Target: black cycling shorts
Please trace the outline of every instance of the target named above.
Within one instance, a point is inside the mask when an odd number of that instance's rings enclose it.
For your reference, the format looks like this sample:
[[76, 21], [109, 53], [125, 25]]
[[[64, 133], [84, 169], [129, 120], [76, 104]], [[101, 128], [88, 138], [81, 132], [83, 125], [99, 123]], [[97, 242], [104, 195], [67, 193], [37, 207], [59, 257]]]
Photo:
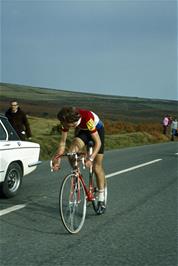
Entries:
[[[85, 145], [89, 144], [87, 143], [92, 140], [93, 141], [91, 134], [92, 133], [88, 130], [77, 129], [75, 132], [75, 137], [77, 137], [81, 139], [85, 144]], [[105, 133], [104, 131], [104, 127], [102, 127], [98, 129], [97, 130], [100, 137], [101, 142], [101, 146], [99, 151], [98, 154], [103, 154], [104, 152], [104, 137]]]

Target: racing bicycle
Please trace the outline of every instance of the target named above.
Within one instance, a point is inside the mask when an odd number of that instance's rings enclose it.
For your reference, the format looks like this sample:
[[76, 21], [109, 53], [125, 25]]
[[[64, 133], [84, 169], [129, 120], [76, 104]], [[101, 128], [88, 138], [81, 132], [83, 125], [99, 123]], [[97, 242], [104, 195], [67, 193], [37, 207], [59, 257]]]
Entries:
[[[85, 163], [86, 153], [67, 152], [61, 156], [68, 156], [69, 160], [73, 160], [73, 167], [72, 172], [63, 179], [59, 194], [59, 210], [62, 222], [65, 228], [69, 233], [74, 234], [78, 233], [84, 225], [86, 214], [86, 208], [88, 202], [92, 202], [93, 209], [97, 214], [98, 204], [98, 190], [94, 176], [93, 167], [87, 168], [85, 167]], [[104, 198], [105, 198], [104, 202], [106, 207], [107, 201], [107, 185], [105, 182]], [[91, 155], [93, 150], [91, 142], [88, 148], [87, 155]], [[86, 176], [86, 172], [88, 175], [88, 181], [87, 183]], [[84, 171], [81, 170], [84, 169]]]

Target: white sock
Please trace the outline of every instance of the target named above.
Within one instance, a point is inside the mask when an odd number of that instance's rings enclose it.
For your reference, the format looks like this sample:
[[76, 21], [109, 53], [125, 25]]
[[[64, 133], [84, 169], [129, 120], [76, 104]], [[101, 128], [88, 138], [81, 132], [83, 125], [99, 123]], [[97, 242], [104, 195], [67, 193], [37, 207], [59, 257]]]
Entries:
[[103, 202], [104, 200], [104, 190], [100, 190], [99, 189], [98, 200]]

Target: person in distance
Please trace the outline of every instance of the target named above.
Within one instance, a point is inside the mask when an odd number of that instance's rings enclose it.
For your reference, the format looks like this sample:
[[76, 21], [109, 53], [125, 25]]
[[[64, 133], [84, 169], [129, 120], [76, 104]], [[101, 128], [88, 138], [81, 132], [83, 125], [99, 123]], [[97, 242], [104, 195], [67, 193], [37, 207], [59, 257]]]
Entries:
[[9, 108], [5, 113], [5, 115], [8, 119], [10, 123], [17, 133], [21, 140], [31, 139], [32, 135], [30, 127], [27, 116], [26, 115], [19, 106], [17, 100], [13, 100], [10, 102], [10, 106]]

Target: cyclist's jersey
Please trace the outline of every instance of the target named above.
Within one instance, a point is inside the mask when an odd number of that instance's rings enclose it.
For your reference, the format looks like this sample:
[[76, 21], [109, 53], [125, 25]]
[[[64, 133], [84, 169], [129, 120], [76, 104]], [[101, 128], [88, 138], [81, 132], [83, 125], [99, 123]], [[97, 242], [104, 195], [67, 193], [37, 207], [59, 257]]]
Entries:
[[[87, 130], [91, 132], [89, 133], [94, 133], [99, 129], [103, 127], [103, 123], [102, 122], [96, 114], [91, 111], [83, 109], [78, 109], [79, 113], [80, 113], [81, 117], [78, 122], [77, 128], [78, 128], [82, 130]], [[69, 130], [66, 128], [62, 127], [62, 131], [66, 132]]]

